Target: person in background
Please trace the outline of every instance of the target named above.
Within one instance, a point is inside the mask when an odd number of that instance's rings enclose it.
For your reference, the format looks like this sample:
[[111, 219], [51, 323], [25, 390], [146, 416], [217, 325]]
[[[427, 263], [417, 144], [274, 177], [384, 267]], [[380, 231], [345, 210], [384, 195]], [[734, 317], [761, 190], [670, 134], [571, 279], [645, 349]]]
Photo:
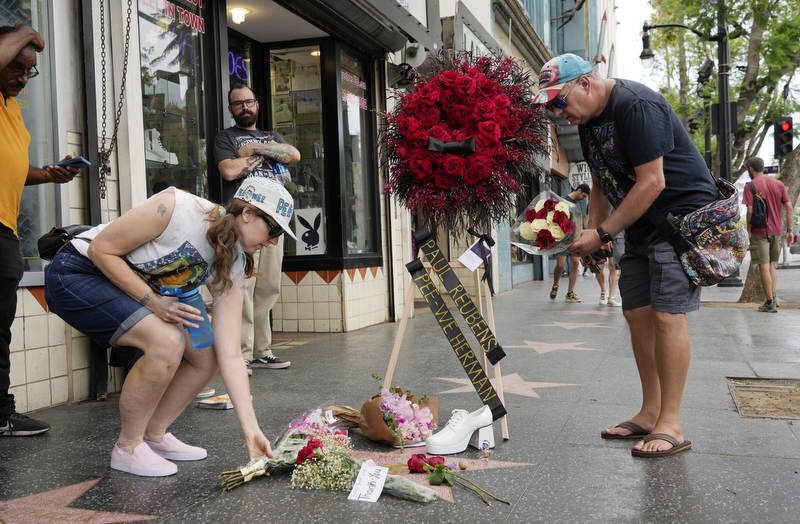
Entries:
[[[789, 245], [793, 240], [793, 210], [785, 185], [779, 180], [763, 175], [764, 163], [761, 158], [751, 157], [744, 162], [757, 193], [765, 200], [767, 209], [767, 221], [762, 227], [752, 227], [750, 222], [752, 217], [754, 196], [749, 184], [745, 185], [742, 202], [747, 206], [747, 227], [750, 238], [751, 263], [759, 266], [763, 290], [767, 301], [757, 309], [761, 312], [777, 313], [777, 276], [776, 267], [779, 259], [784, 238]], [[783, 229], [781, 218], [781, 207], [785, 211], [787, 228]]]
[[[571, 303], [580, 303], [581, 300], [574, 291], [580, 265], [579, 257], [571, 257], [570, 269], [568, 273], [568, 281], [569, 285], [565, 301]], [[556, 254], [556, 265], [553, 274], [554, 281], [549, 296], [552, 301], [556, 299], [559, 287], [559, 283], [566, 266], [569, 254], [566, 250]], [[591, 190], [587, 184], [580, 184], [576, 189], [563, 197], [568, 202], [575, 204], [589, 197]]]
[[[272, 457], [271, 447], [256, 419], [240, 344], [244, 278], [254, 274], [253, 253], [276, 242], [285, 233], [295, 237], [289, 225], [293, 212], [293, 199], [283, 186], [273, 181], [255, 177], [244, 182], [226, 208], [171, 186], [109, 223], [96, 226], [64, 246], [45, 269], [45, 296], [49, 309], [85, 335], [112, 346], [132, 346], [144, 351], [125, 379], [120, 398], [121, 431], [111, 454], [111, 468], [136, 475], [157, 477], [175, 474], [178, 468], [172, 461], [198, 461], [208, 456], [205, 449], [182, 442], [167, 429], [218, 371], [230, 396], [251, 459], [266, 454]], [[200, 310], [165, 293], [165, 288], [191, 290], [207, 284], [214, 300], [211, 321], [215, 340], [209, 347], [195, 348], [186, 327], [197, 328], [204, 319]]]
[[[37, 53], [43, 51], [45, 44], [41, 35], [28, 25], [18, 23], [14, 27], [6, 26], [0, 27], [0, 93], [2, 97], [0, 108], [0, 161], [3, 173], [0, 177], [0, 436], [31, 436], [47, 432], [51, 428], [48, 423], [36, 420], [17, 412], [14, 395], [10, 393], [10, 357], [11, 327], [16, 314], [17, 290], [24, 272], [17, 227], [20, 205], [24, 186], [48, 183], [62, 184], [71, 181], [79, 170], [73, 167], [61, 167], [50, 165], [43, 169], [29, 165], [28, 151], [31, 137], [25, 126], [20, 108], [16, 98], [30, 80], [37, 76]], [[63, 160], [73, 158], [68, 154]]]
[[[219, 132], [214, 140], [214, 151], [219, 170], [223, 178], [223, 202], [227, 201], [245, 180], [252, 177], [259, 177], [274, 180], [284, 186], [291, 181], [288, 170], [274, 163], [286, 164], [300, 161], [301, 155], [296, 148], [288, 144], [279, 133], [272, 131], [263, 132], [256, 127], [259, 112], [259, 103], [254, 94], [245, 84], [237, 83], [232, 86], [228, 95], [228, 109], [236, 125]], [[270, 313], [280, 295], [283, 242], [282, 237], [275, 245], [267, 246], [254, 255], [258, 276], [246, 279], [242, 334], [242, 351], [248, 367], [248, 373], [252, 374], [252, 368], [279, 369], [289, 367], [292, 362], [275, 357], [272, 351], [272, 331], [270, 323]]]

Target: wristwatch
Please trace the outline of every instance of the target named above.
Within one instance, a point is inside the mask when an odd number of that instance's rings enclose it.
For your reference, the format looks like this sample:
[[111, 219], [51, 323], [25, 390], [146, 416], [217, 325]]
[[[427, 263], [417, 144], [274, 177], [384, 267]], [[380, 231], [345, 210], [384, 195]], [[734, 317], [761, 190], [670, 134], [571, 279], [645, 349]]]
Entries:
[[613, 241], [613, 239], [610, 234], [606, 232], [600, 227], [599, 226], [596, 230], [601, 240], [604, 244], [606, 244]]

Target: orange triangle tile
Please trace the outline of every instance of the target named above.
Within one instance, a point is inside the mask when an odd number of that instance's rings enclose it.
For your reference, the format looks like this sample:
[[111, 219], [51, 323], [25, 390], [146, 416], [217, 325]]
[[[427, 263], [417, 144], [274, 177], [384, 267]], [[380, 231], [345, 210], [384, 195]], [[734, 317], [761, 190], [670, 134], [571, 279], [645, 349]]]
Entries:
[[321, 270], [316, 272], [327, 284], [331, 284], [331, 282], [335, 280], [338, 276], [339, 272], [334, 270]]
[[45, 296], [45, 291], [43, 286], [36, 286], [32, 287], [27, 287], [28, 291], [30, 292], [40, 305], [46, 312], [49, 312], [49, 309], [46, 303]]
[[310, 272], [306, 271], [288, 271], [284, 274], [297, 285], [302, 281], [302, 279]]
[[350, 278], [350, 282], [354, 282], [355, 272], [357, 270], [353, 269], [347, 269], [346, 271]]
[[360, 272], [362, 279], [362, 281], [365, 280], [366, 272], [367, 272], [367, 268], [359, 268], [358, 271]]
[[374, 279], [376, 278], [378, 267], [370, 267], [372, 268], [368, 268], [371, 270], [373, 278]]

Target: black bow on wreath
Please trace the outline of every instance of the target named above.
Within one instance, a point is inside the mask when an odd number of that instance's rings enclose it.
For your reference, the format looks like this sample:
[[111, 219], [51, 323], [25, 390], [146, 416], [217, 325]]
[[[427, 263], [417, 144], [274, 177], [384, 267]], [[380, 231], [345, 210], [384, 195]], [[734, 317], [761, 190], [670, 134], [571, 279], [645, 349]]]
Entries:
[[[478, 244], [480, 248], [481, 257], [483, 261], [484, 269], [484, 274], [481, 282], [487, 281], [491, 296], [495, 295], [492, 282], [491, 271], [492, 267], [488, 260], [491, 255], [491, 247], [495, 245], [495, 242], [489, 234], [481, 235], [471, 228], [467, 228], [467, 232], [474, 237], [478, 237]], [[484, 243], [490, 247], [488, 254]]]
[[428, 151], [440, 152], [452, 154], [464, 155], [473, 154], [476, 150], [475, 138], [473, 137], [463, 141], [444, 142], [430, 137], [428, 139], [427, 147]]

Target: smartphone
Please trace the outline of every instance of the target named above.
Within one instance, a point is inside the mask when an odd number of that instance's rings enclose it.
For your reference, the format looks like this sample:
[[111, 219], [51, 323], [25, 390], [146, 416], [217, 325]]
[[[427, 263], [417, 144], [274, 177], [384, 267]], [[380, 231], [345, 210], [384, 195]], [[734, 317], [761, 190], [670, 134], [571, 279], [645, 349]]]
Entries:
[[81, 156], [74, 158], [50, 164], [43, 166], [43, 169], [47, 169], [50, 165], [54, 166], [65, 167], [73, 167], [79, 169], [91, 166], [91, 163]]

